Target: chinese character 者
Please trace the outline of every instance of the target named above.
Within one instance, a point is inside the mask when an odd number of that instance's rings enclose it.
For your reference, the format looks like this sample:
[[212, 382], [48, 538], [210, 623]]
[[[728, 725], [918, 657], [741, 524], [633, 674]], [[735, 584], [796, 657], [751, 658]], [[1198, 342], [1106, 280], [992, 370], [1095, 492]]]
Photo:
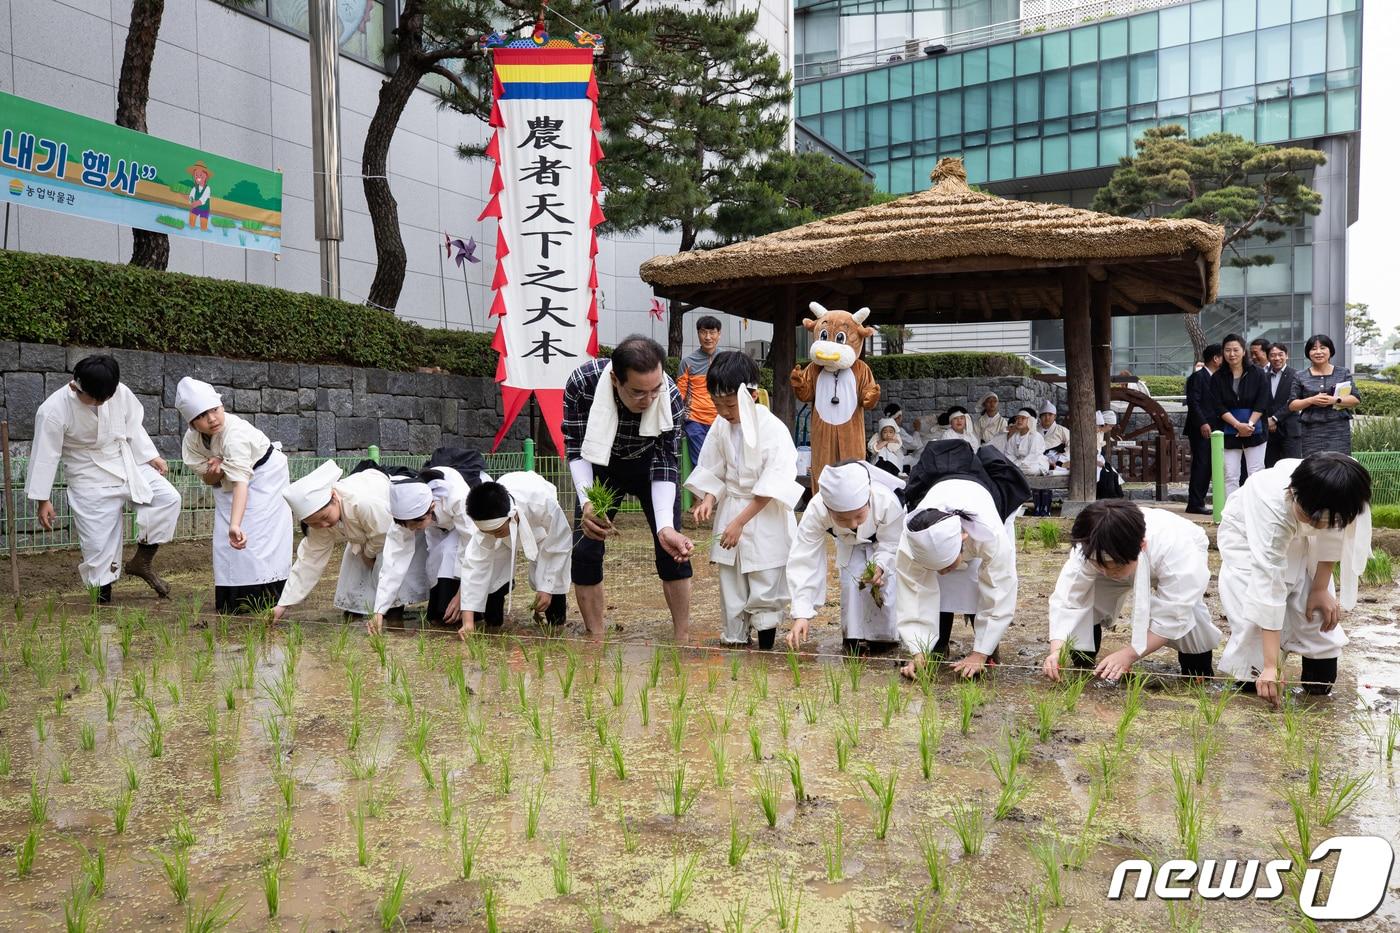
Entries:
[[0, 141], [0, 160], [6, 165], [28, 172], [32, 167], [36, 139], [33, 134], [22, 132], [18, 135], [18, 143], [16, 147], [13, 130], [6, 128]]
[[83, 151], [82, 162], [83, 166], [82, 179], [83, 184], [92, 187], [107, 188], [110, 165], [110, 154], [89, 149]]

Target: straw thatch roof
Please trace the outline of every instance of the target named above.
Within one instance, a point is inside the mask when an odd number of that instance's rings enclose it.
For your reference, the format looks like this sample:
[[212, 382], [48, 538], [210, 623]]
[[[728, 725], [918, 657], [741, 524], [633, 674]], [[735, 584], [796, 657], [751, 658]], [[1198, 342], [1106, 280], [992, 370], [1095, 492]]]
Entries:
[[1156, 314], [1195, 310], [1215, 299], [1223, 230], [1198, 221], [1126, 218], [1052, 204], [1018, 201], [970, 190], [961, 159], [942, 159], [932, 174], [933, 186], [926, 191], [718, 249], [656, 257], [641, 265], [641, 275], [659, 295], [770, 322], [793, 285], [803, 306], [813, 299], [839, 307], [870, 305], [877, 323], [946, 323], [1060, 317], [1059, 269], [1086, 265], [1092, 278], [1108, 282], [1115, 314]]

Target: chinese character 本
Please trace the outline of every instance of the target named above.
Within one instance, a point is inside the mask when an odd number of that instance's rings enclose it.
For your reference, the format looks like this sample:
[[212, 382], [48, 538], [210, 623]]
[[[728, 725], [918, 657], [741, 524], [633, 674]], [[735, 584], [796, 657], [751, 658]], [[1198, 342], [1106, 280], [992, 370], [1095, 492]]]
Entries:
[[524, 354], [524, 357], [539, 356], [545, 365], [549, 365], [551, 354], [565, 357], [575, 357], [579, 354], [568, 352], [562, 348], [562, 343], [551, 338], [550, 332], [544, 330], [541, 336], [536, 340], [532, 349]]
[[547, 116], [528, 119], [529, 135], [515, 148], [520, 149], [532, 144], [534, 149], [539, 150], [549, 147], [566, 150], [573, 148], [559, 142], [563, 121], [554, 119]]

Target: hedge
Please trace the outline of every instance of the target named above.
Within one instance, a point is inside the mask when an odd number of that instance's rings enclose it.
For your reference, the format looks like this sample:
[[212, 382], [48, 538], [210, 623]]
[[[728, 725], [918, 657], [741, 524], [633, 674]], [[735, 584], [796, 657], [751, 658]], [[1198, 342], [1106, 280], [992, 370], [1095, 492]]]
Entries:
[[1147, 386], [1153, 397], [1170, 396], [1181, 396], [1185, 394], [1185, 377], [1175, 376], [1139, 376], [1138, 379]]
[[876, 380], [1016, 376], [1033, 376], [1037, 371], [1017, 355], [1005, 353], [967, 352], [944, 352], [943, 353], [919, 354], [872, 355], [865, 358]]

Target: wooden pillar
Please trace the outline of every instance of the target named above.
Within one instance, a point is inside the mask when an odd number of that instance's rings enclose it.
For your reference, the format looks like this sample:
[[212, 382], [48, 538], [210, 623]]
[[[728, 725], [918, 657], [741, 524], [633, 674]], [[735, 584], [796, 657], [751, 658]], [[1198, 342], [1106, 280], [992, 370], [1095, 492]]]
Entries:
[[1064, 269], [1061, 274], [1063, 321], [1066, 362], [1066, 381], [1069, 395], [1071, 468], [1068, 501], [1083, 503], [1094, 500], [1096, 470], [1094, 377], [1090, 319], [1090, 293], [1088, 273], [1084, 266]]
[[771, 410], [789, 428], [795, 428], [796, 405], [789, 378], [796, 356], [796, 335], [795, 330], [798, 325], [797, 289], [795, 285], [784, 286], [781, 300], [773, 326], [773, 333], [768, 362], [773, 371], [773, 388], [770, 394]]
[[1109, 282], [1105, 281], [1095, 281], [1091, 284], [1090, 299], [1091, 333], [1095, 406], [1097, 411], [1106, 411], [1110, 409], [1112, 356], [1111, 335], [1111, 311]]

